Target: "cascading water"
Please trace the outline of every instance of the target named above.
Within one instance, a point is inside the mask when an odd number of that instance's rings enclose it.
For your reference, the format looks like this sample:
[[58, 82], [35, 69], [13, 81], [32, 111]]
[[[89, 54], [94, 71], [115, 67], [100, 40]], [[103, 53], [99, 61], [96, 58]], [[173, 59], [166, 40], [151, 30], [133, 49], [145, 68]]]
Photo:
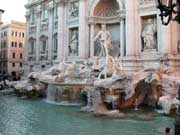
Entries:
[[73, 91], [72, 88], [64, 86], [60, 86], [53, 84], [49, 84], [48, 86], [47, 93], [47, 97], [46, 101], [49, 103], [60, 105], [64, 105], [71, 106], [81, 105], [81, 101], [79, 96], [76, 95], [80, 95], [78, 93], [78, 91]]
[[138, 99], [136, 97], [134, 108], [135, 111], [139, 110], [138, 107]]

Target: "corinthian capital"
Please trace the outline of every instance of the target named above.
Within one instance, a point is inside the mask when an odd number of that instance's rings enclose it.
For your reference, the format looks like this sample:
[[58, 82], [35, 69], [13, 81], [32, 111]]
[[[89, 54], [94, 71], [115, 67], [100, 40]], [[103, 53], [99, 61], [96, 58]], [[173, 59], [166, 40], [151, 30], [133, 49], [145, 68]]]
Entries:
[[56, 5], [57, 4], [61, 4], [64, 5], [69, 2], [67, 1], [69, 0], [55, 0]]
[[40, 4], [38, 7], [37, 5], [36, 11], [36, 15], [39, 16], [40, 16], [42, 10]]
[[49, 2], [48, 6], [48, 10], [52, 10], [54, 6], [54, 2], [52, 1], [50, 2]]

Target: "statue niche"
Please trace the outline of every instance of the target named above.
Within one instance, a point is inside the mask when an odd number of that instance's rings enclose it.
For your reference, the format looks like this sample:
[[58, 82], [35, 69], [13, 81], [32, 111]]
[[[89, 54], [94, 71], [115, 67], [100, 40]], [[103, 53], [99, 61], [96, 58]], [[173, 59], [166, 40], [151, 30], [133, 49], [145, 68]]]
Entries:
[[69, 47], [69, 55], [72, 56], [78, 56], [78, 29], [71, 29], [70, 32]]
[[141, 35], [142, 39], [143, 49], [143, 51], [148, 50], [152, 50], [157, 48], [157, 28], [155, 23], [155, 19], [151, 18], [147, 18], [149, 19], [146, 19], [146, 22]]

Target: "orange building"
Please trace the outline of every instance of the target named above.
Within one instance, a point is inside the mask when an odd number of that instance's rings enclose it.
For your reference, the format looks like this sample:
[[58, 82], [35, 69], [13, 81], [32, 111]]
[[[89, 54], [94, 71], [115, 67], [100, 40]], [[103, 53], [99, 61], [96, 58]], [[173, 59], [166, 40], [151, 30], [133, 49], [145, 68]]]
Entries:
[[11, 23], [9, 24], [4, 25], [1, 27], [1, 31], [0, 54], [0, 74], [8, 74], [10, 75], [15, 74], [19, 76], [23, 71], [23, 63], [25, 59], [24, 60], [25, 50], [26, 24], [24, 23], [15, 21], [11, 21]]

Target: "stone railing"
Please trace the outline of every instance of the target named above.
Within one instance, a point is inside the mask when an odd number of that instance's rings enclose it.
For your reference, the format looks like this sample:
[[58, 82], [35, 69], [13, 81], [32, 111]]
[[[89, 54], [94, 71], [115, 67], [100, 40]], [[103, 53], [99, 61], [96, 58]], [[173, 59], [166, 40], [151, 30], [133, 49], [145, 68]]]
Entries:
[[139, 0], [139, 5], [144, 5], [151, 4], [155, 4], [156, 2], [156, 0]]

